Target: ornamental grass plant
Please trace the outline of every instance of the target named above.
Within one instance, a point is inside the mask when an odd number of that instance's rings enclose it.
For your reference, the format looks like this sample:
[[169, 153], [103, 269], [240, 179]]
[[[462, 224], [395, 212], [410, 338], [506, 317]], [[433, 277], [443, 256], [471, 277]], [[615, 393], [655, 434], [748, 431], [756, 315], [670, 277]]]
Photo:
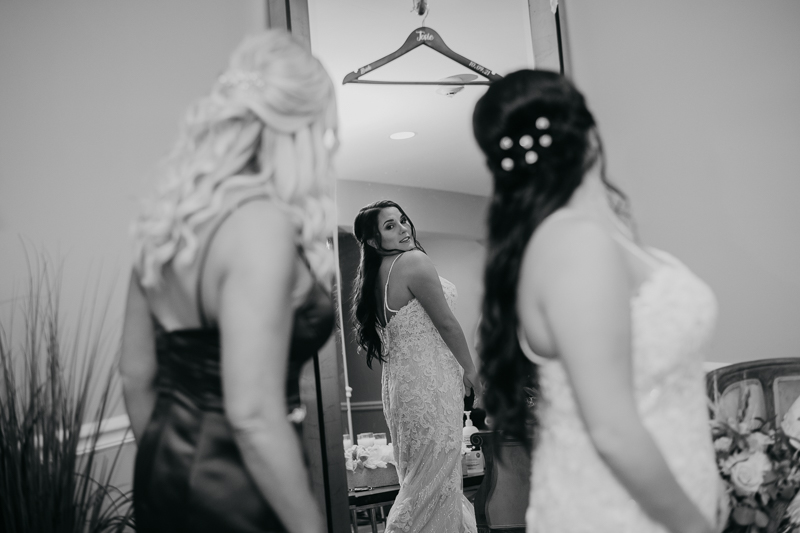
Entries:
[[117, 386], [115, 370], [116, 349], [110, 349], [101, 324], [95, 325], [94, 312], [82, 313], [84, 305], [74, 310], [80, 317], [74, 327], [67, 327], [59, 309], [60, 271], [54, 273], [46, 258], [40, 258], [34, 266], [29, 266], [29, 286], [25, 297], [12, 300], [0, 319], [0, 531], [7, 533], [92, 533], [125, 531], [133, 525], [130, 495], [115, 488], [112, 479], [122, 448], [122, 443], [110, 457], [101, 457], [96, 449], [102, 430], [100, 422], [110, 413]]

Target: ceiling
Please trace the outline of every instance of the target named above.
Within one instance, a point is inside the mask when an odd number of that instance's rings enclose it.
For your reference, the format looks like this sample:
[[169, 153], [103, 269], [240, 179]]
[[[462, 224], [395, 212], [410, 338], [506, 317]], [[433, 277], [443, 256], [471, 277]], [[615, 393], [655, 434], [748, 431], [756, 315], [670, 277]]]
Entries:
[[[346, 74], [398, 50], [413, 30], [422, 25], [423, 18], [412, 11], [412, 0], [308, 0], [312, 51], [323, 63], [336, 84], [339, 108], [341, 148], [336, 160], [337, 176], [345, 180], [401, 185], [488, 196], [491, 189], [490, 178], [472, 134], [471, 117], [475, 103], [487, 86], [468, 86], [453, 96], [438, 94], [436, 85], [396, 85], [340, 84]], [[502, 75], [519, 69], [534, 67], [527, 0], [428, 0], [429, 12], [423, 24], [435, 30], [452, 50]], [[422, 46], [366, 75], [362, 79], [402, 81], [437, 81], [453, 75], [470, 74], [470, 70], [429, 48]], [[417, 135], [407, 140], [391, 140], [388, 135], [399, 131], [413, 131]]]

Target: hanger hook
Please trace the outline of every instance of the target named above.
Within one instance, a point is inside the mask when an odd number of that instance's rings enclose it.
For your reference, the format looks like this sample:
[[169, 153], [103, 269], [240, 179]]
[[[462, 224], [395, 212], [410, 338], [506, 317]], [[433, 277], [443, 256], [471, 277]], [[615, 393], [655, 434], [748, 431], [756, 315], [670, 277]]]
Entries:
[[422, 22], [421, 26], [425, 26], [425, 21], [428, 15], [429, 9], [428, 4], [428, 0], [412, 0], [412, 11], [416, 11], [419, 16], [424, 16]]
[[426, 7], [422, 21], [421, 26], [424, 27], [425, 27], [425, 22], [428, 16], [430, 11], [429, 7], [426, 6]]

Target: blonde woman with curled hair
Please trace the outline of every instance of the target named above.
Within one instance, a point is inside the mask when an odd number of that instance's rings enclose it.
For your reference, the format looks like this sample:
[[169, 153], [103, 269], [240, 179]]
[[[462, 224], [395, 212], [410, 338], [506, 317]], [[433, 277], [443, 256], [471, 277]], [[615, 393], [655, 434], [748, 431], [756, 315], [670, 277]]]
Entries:
[[321, 65], [290, 33], [272, 30], [244, 39], [208, 96], [189, 107], [175, 148], [165, 165], [161, 187], [149, 209], [134, 223], [135, 259], [126, 308], [120, 365], [126, 405], [138, 447], [134, 478], [134, 501], [137, 530], [148, 532], [321, 532], [326, 529], [311, 490], [298, 434], [305, 411], [300, 402], [298, 380], [301, 367], [324, 343], [332, 331], [333, 315], [330, 287], [335, 261], [327, 245], [333, 229], [330, 159], [336, 144], [336, 113], [333, 84]]

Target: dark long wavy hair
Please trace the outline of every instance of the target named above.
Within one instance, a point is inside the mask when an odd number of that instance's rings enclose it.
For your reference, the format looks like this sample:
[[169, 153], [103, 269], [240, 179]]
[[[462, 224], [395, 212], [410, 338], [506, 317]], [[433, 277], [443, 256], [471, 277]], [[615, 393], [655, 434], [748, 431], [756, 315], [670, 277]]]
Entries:
[[593, 116], [587, 107], [583, 96], [568, 79], [554, 72], [521, 69], [493, 83], [476, 105], [473, 116], [474, 134], [493, 176], [494, 188], [488, 212], [488, 244], [484, 283], [485, 287], [479, 336], [480, 371], [486, 385], [483, 403], [497, 430], [530, 446], [536, 422], [529, 405], [529, 391], [538, 392], [537, 369], [523, 354], [518, 344], [517, 290], [523, 253], [531, 236], [545, 218], [566, 204], [582, 181], [587, 170], [600, 161], [602, 177], [614, 209], [628, 223], [629, 219], [626, 196], [606, 179], [602, 145]]
[[[425, 251], [417, 240], [415, 227], [410, 218], [398, 204], [389, 200], [381, 200], [362, 207], [354, 220], [353, 231], [360, 248], [360, 260], [355, 281], [352, 302], [352, 316], [356, 329], [356, 339], [359, 346], [366, 354], [367, 365], [370, 369], [374, 358], [385, 363], [382, 341], [377, 329], [380, 324], [378, 317], [378, 301], [376, 293], [376, 283], [383, 256], [395, 255], [404, 251], [383, 249], [378, 224], [378, 216], [383, 208], [396, 207], [407, 220], [411, 229], [411, 235], [416, 248]], [[372, 239], [377, 245], [377, 249], [367, 242]]]

